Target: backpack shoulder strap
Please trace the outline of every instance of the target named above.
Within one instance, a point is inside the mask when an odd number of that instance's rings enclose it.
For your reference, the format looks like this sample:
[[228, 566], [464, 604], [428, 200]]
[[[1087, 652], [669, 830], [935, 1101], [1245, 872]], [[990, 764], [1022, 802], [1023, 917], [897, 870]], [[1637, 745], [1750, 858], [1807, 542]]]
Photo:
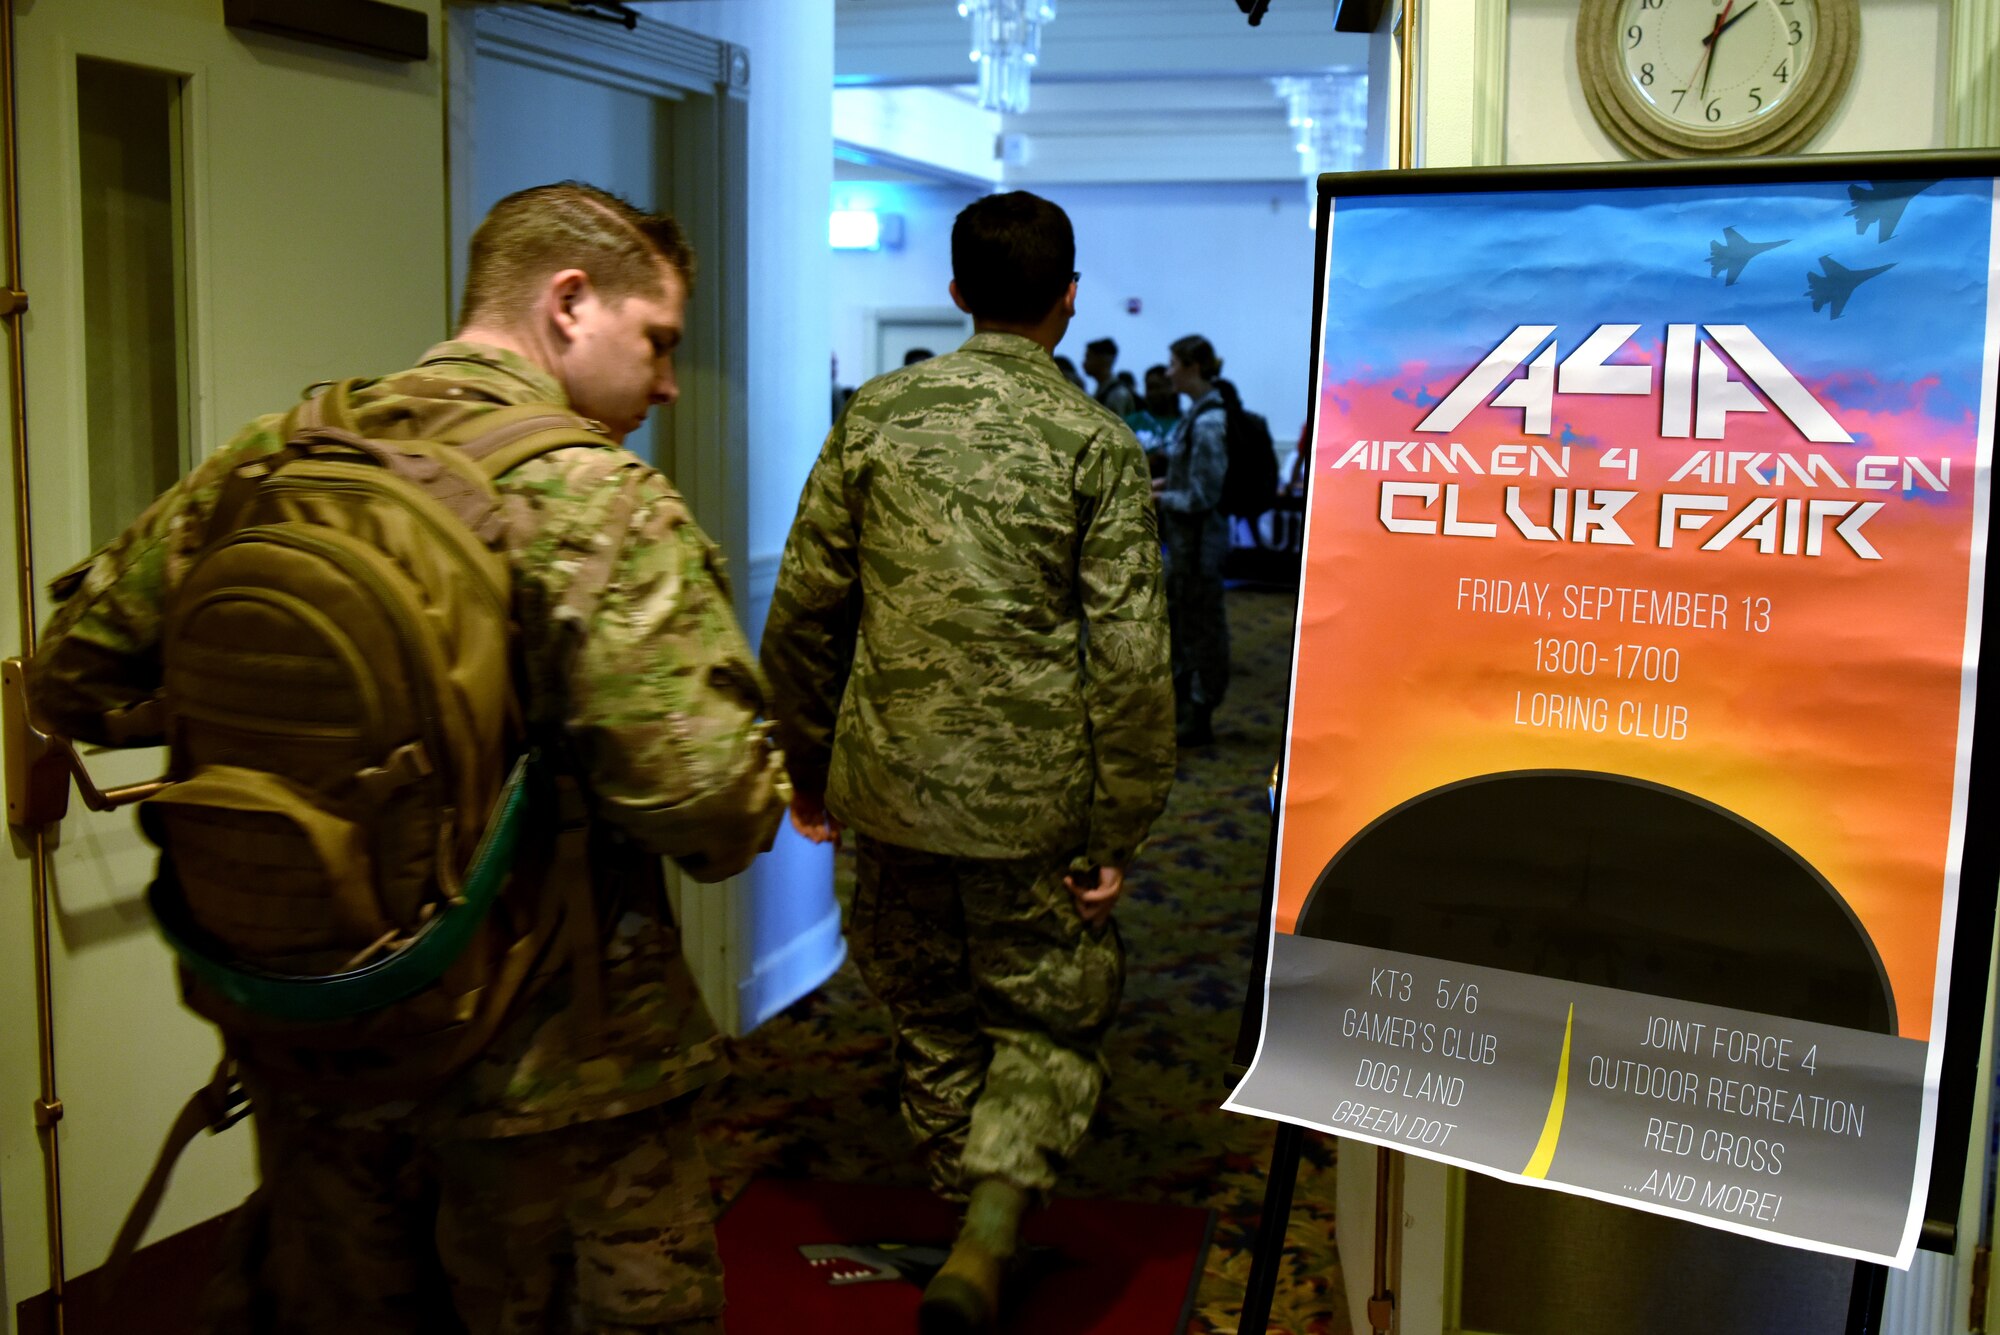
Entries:
[[553, 450], [570, 447], [615, 447], [615, 443], [590, 420], [550, 404], [525, 404], [504, 408], [475, 418], [438, 437], [443, 442], [457, 446], [491, 480]]
[[352, 394], [355, 390], [373, 382], [366, 378], [349, 378], [327, 383], [321, 391], [304, 398], [286, 417], [283, 434], [287, 441], [307, 431], [327, 429], [352, 433], [356, 427], [351, 405]]

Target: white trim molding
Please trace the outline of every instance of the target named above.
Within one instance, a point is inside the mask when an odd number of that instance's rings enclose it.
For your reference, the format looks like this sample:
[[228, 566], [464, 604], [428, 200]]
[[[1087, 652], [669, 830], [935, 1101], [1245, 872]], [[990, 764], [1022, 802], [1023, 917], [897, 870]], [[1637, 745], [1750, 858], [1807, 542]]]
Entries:
[[1423, 0], [1418, 27], [1419, 54], [1416, 121], [1419, 131], [1417, 165], [1428, 167], [1496, 165], [1504, 160], [1508, 0]]
[[1946, 141], [1948, 147], [1961, 148], [2000, 146], [2000, 8], [1991, 0], [1953, 0], [1949, 44], [1949, 98]]

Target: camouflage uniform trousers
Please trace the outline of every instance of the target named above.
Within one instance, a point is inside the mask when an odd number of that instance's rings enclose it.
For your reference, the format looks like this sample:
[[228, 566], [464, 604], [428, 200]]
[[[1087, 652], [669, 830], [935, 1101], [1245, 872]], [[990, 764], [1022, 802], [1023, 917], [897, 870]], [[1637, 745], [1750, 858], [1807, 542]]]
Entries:
[[934, 1190], [959, 1200], [980, 1180], [996, 1177], [1045, 1196], [1087, 1132], [1107, 1075], [1098, 1047], [1116, 1012], [1124, 979], [1123, 949], [1115, 924], [1086, 925], [1062, 879], [1069, 860], [1047, 856], [1018, 860], [969, 859], [918, 851], [862, 836], [856, 838], [857, 877], [847, 924], [847, 938], [864, 981], [891, 1012], [902, 1076], [902, 1112], [928, 1166]]
[[1198, 514], [1161, 513], [1165, 558], [1164, 582], [1167, 601], [1173, 683], [1178, 712], [1185, 715], [1190, 705], [1219, 706], [1227, 690], [1230, 668], [1229, 636], [1225, 609], [1223, 567], [1229, 544], [1229, 519], [1217, 510]]
[[353, 1130], [285, 1114], [267, 1098], [255, 1117], [263, 1185], [231, 1222], [220, 1273], [205, 1299], [201, 1328], [208, 1335], [458, 1335], [643, 1335], [720, 1335], [723, 1296], [708, 1180], [687, 1096], [643, 1111], [537, 1134], [491, 1139], [436, 1138], [403, 1130]]

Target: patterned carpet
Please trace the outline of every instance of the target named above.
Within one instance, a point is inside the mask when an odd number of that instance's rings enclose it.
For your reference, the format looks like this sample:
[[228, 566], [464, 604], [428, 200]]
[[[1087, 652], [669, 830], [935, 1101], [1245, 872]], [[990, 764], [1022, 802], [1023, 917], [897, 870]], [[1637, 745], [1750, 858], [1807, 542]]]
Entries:
[[[1192, 1335], [1236, 1332], [1274, 1124], [1222, 1112], [1257, 920], [1268, 833], [1266, 784], [1279, 750], [1294, 601], [1289, 593], [1238, 589], [1228, 594], [1235, 679], [1215, 722], [1218, 744], [1184, 756], [1170, 804], [1130, 874], [1130, 888], [1118, 912], [1128, 952], [1128, 981], [1121, 1015], [1107, 1043], [1113, 1079], [1090, 1140], [1069, 1173], [1062, 1195], [1214, 1207], [1219, 1219], [1189, 1330]], [[736, 1074], [708, 1100], [708, 1149], [720, 1199], [730, 1199], [755, 1176], [774, 1175], [914, 1186], [924, 1183], [898, 1115], [887, 1019], [849, 964], [819, 990], [735, 1045]], [[1270, 1329], [1301, 1335], [1348, 1335], [1350, 1327], [1335, 1242], [1332, 1140], [1308, 1135]], [[840, 877], [851, 878], [851, 858], [841, 857]]]

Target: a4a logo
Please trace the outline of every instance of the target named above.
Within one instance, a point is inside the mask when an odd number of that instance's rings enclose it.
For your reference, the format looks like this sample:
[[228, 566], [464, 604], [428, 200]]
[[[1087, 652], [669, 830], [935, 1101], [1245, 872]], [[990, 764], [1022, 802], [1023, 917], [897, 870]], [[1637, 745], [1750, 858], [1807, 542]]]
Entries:
[[[1810, 442], [1852, 444], [1852, 437], [1746, 325], [1666, 325], [1660, 435], [1665, 438], [1722, 439], [1729, 414], [1767, 412], [1766, 404], [1752, 390], [1753, 383]], [[1627, 345], [1640, 324], [1601, 324], [1560, 362], [1554, 325], [1520, 325], [1502, 341], [1416, 427], [1423, 432], [1450, 432], [1482, 403], [1522, 409], [1525, 435], [1550, 435], [1555, 395], [1652, 395], [1654, 363], [1647, 361], [1614, 364], [1609, 360]], [[1525, 362], [1526, 374], [1495, 395], [1494, 390]], [[1748, 380], [1735, 379], [1717, 346]]]

